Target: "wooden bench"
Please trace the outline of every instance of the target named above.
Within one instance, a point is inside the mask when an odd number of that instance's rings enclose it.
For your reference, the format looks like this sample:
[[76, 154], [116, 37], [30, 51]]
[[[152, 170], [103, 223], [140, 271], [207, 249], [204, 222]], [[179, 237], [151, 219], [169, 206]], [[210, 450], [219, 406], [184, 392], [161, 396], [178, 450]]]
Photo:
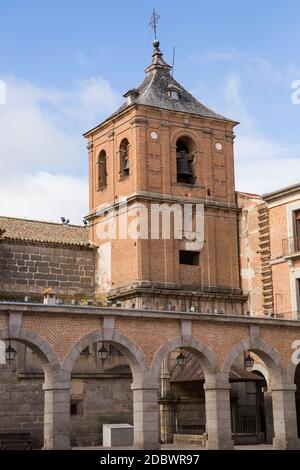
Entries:
[[32, 438], [30, 433], [1, 433], [0, 436], [0, 450], [31, 450], [32, 448]]

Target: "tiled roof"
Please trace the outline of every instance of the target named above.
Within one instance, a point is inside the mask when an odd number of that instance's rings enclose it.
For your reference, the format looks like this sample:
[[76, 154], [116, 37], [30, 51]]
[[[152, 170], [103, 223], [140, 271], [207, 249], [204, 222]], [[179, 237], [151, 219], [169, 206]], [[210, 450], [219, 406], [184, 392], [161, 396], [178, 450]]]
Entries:
[[267, 200], [270, 199], [281, 198], [279, 197], [285, 196], [288, 194], [296, 194], [300, 192], [300, 183], [299, 183], [286, 187], [280, 189], [275, 191], [263, 194], [262, 197]]
[[243, 192], [241, 191], [236, 191], [236, 194], [239, 196], [253, 198], [257, 198], [262, 199], [262, 196], [258, 194], [254, 193]]
[[[163, 56], [159, 48], [159, 41], [154, 41], [154, 50], [152, 56], [152, 63], [147, 67], [146, 71], [147, 75], [143, 81], [138, 87], [131, 90], [123, 95], [126, 97], [131, 95], [131, 99], [126, 101], [121, 107], [103, 122], [106, 122], [124, 111], [134, 105], [138, 105], [149, 106], [172, 111], [177, 111], [192, 114], [199, 116], [237, 123], [234, 121], [214, 112], [201, 103], [193, 96], [180, 84], [174, 79], [170, 72], [172, 68], [164, 61]], [[174, 89], [178, 92], [179, 99], [172, 99], [167, 91]], [[86, 136], [94, 129], [92, 129], [83, 135]]]
[[1, 238], [7, 240], [32, 241], [46, 243], [80, 246], [89, 246], [88, 230], [85, 226], [69, 225], [39, 221], [1, 216], [0, 219], [0, 232], [4, 230]]

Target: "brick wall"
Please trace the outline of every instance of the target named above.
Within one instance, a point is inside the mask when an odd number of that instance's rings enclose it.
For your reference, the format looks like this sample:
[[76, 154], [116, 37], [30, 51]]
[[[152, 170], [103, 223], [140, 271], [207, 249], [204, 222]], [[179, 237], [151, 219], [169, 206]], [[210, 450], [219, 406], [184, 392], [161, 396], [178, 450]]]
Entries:
[[[44, 315], [38, 318], [28, 312], [28, 314], [24, 315], [22, 326], [29, 331], [32, 331], [40, 335], [55, 348], [59, 359], [62, 359], [75, 344], [85, 335], [100, 329], [102, 321], [96, 317], [92, 317], [88, 319], [82, 316], [75, 318], [70, 316]], [[61, 339], [58, 341], [56, 339], [62, 337], [63, 341]]]
[[297, 285], [294, 278], [299, 276], [298, 271], [300, 262], [300, 258], [293, 252], [291, 258], [286, 258], [287, 253], [285, 251], [286, 247], [293, 247], [291, 236], [288, 217], [289, 211], [294, 211], [299, 206], [300, 202], [299, 194], [295, 194], [289, 198], [282, 198], [273, 202], [269, 202], [270, 226], [271, 256], [274, 299], [274, 312], [287, 318], [297, 318], [299, 310], [299, 296], [297, 293]]
[[237, 199], [238, 205], [241, 210], [239, 220], [239, 245], [240, 267], [240, 273], [243, 291], [248, 297], [247, 307], [245, 304], [245, 311], [249, 311], [252, 315], [264, 315], [263, 285], [262, 280], [262, 262], [260, 254], [258, 215], [258, 208], [262, 205], [263, 201], [261, 197], [256, 195], [249, 195], [241, 193], [237, 193]]
[[8, 242], [6, 241], [0, 244], [0, 294], [2, 297], [23, 298], [24, 294], [35, 296], [40, 296], [44, 288], [48, 287], [52, 287], [61, 294], [66, 295], [73, 295], [77, 294], [92, 295], [94, 291], [95, 269], [95, 251], [90, 248], [71, 247], [40, 244], [40, 245], [27, 242], [26, 244]]
[[[101, 329], [101, 318], [104, 312], [111, 313], [112, 316], [116, 316], [115, 326], [116, 332], [128, 339], [144, 352], [148, 366], [158, 350], [172, 340], [180, 337], [181, 331], [181, 320], [192, 320], [192, 336], [210, 349], [217, 359], [221, 367], [224, 360], [243, 340], [249, 339], [249, 326], [247, 317], [232, 318], [221, 315], [205, 315], [205, 319], [199, 315], [199, 319], [195, 319], [193, 315], [181, 314], [174, 312], [167, 312], [135, 311], [126, 312], [122, 309], [106, 309], [94, 307], [62, 306], [50, 307], [46, 306], [31, 306], [31, 312], [23, 312], [22, 326], [25, 330], [36, 334], [51, 344], [53, 350], [60, 360], [64, 359], [73, 346], [85, 335]], [[282, 320], [265, 319], [265, 321], [250, 319], [250, 325], [259, 325], [260, 337], [269, 347], [274, 348], [286, 363], [286, 367], [290, 364], [292, 351], [292, 342], [300, 339], [300, 327], [298, 321], [289, 326]], [[11, 311], [12, 306], [4, 305], [0, 306], [2, 310]], [[23, 307], [17, 305], [15, 312], [20, 312]], [[51, 309], [51, 316], [47, 313]]]
[[[90, 229], [90, 240], [97, 245], [101, 245], [103, 241], [97, 232], [97, 222], [110, 220], [111, 214], [104, 214], [102, 219], [94, 213], [104, 204], [111, 205], [115, 204], [120, 196], [139, 194], [136, 200], [149, 208], [152, 203], [161, 204], [167, 201], [182, 204], [183, 200], [206, 201], [205, 220], [205, 245], [201, 252], [200, 266], [179, 265], [179, 250], [185, 249], [185, 240], [180, 243], [172, 238], [167, 240], [151, 239], [151, 224], [150, 219], [146, 230], [150, 232], [148, 239], [139, 240], [124, 239], [116, 234], [116, 239], [112, 241], [111, 259], [112, 263], [111, 284], [114, 290], [126, 288], [137, 282], [148, 283], [149, 287], [164, 289], [170, 286], [189, 291], [197, 291], [204, 287], [218, 287], [219, 289], [240, 290], [237, 233], [237, 215], [235, 204], [235, 196], [233, 162], [233, 123], [207, 120], [197, 116], [191, 116], [147, 107], [130, 109], [112, 122], [107, 122], [93, 131], [89, 137], [90, 209], [91, 220]], [[189, 185], [177, 183], [176, 142], [181, 136], [189, 139], [194, 155], [193, 166], [197, 184]], [[119, 167], [119, 147], [123, 137], [129, 140], [129, 176], [120, 180]], [[97, 190], [98, 157], [103, 149], [107, 154], [107, 187], [101, 190]], [[220, 151], [216, 149], [216, 143], [222, 144]], [[151, 138], [154, 130], [157, 138]]]

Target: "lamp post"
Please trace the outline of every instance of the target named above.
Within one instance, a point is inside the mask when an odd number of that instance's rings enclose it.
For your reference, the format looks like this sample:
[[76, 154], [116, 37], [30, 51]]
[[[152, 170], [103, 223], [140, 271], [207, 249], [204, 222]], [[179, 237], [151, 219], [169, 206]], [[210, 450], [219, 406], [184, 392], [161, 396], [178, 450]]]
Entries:
[[254, 360], [251, 356], [249, 352], [248, 352], [245, 358], [244, 359], [244, 364], [246, 369], [252, 369], [254, 364]]
[[16, 355], [16, 351], [11, 345], [11, 341], [9, 338], [9, 344], [5, 351], [5, 355], [6, 361], [10, 364], [12, 363]]
[[186, 356], [184, 356], [182, 352], [182, 348], [180, 348], [180, 353], [177, 357], [176, 360], [178, 365], [183, 368], [186, 364]]
[[101, 348], [97, 351], [98, 356], [102, 363], [102, 368], [104, 364], [104, 363], [107, 358], [109, 354], [109, 353], [108, 349], [104, 346], [104, 344], [103, 342]]

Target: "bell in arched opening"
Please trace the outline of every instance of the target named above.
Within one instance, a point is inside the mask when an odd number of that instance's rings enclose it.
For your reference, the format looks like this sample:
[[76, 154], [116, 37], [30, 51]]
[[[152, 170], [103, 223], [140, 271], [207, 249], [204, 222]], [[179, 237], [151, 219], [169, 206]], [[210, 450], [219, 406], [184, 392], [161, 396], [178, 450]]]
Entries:
[[178, 153], [177, 154], [177, 182], [190, 184], [194, 184], [195, 180], [192, 169], [192, 162], [193, 158], [191, 155], [182, 151]]
[[191, 184], [195, 184], [195, 178], [193, 172], [193, 159], [194, 159], [192, 151], [193, 147], [193, 143], [191, 139], [187, 137], [182, 137], [177, 140], [176, 145], [177, 170], [177, 182], [182, 183]]
[[124, 176], [129, 174], [129, 164], [128, 159], [127, 157], [124, 161], [124, 163], [123, 172]]

